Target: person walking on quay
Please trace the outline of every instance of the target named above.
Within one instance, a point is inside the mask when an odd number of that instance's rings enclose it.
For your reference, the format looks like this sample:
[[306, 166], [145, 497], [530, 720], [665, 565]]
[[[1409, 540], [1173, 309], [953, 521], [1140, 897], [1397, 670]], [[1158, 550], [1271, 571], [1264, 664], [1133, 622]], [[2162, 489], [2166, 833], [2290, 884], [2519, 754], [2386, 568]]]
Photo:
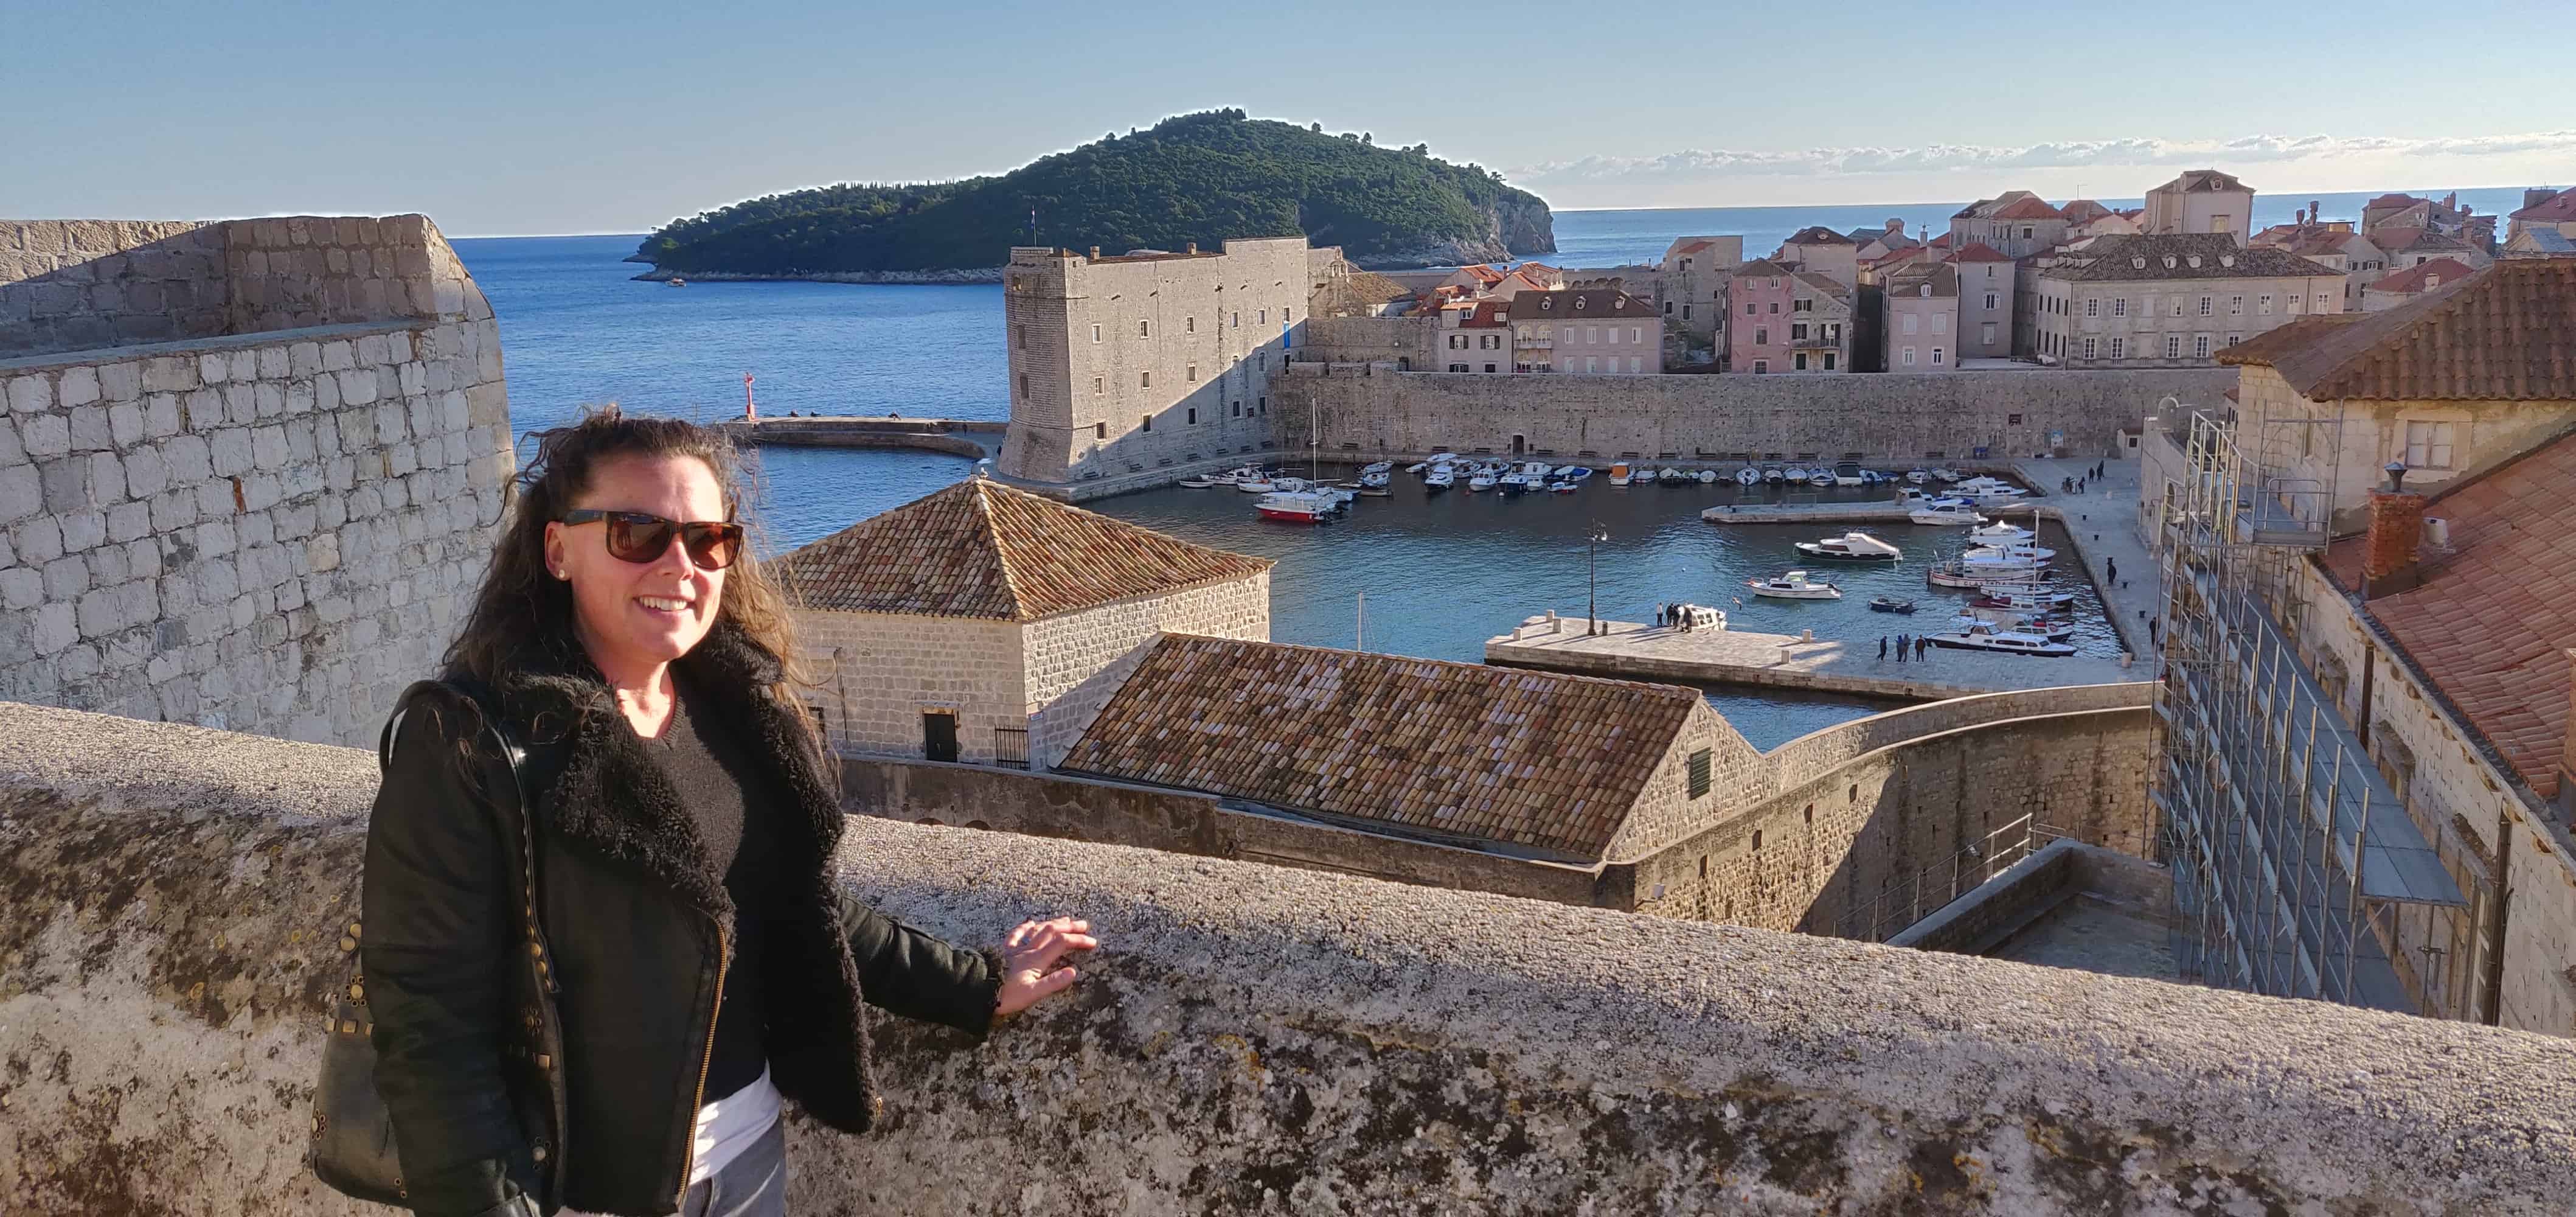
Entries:
[[2114, 583], [2118, 581], [2116, 557], [2106, 558], [2107, 572], [2107, 580]]
[[[809, 1125], [862, 1134], [882, 1120], [883, 1078], [901, 1066], [871, 1053], [867, 1004], [976, 1036], [1077, 983], [1070, 961], [1100, 947], [1087, 920], [1061, 916], [1023, 922], [996, 949], [963, 949], [879, 913], [833, 879], [831, 861], [844, 826], [834, 763], [794, 690], [800, 653], [785, 599], [745, 540], [746, 489], [730, 442], [688, 421], [625, 416], [613, 405], [540, 436], [441, 682], [416, 685], [398, 701], [365, 848], [361, 921], [344, 940], [363, 973], [375, 1091], [388, 1115], [404, 1204], [421, 1217], [533, 1217], [559, 1212], [777, 1217], [785, 1207], [785, 1108], [800, 1106]], [[507, 793], [511, 768], [520, 775], [518, 816]]]
[[1888, 659], [1888, 639], [1885, 635], [1879, 639], [1878, 652], [1878, 659], [1881, 663]]
[[1908, 643], [1908, 638], [1906, 634], [1901, 633], [1895, 637], [1897, 662], [1901, 664], [1905, 662]]
[[1929, 638], [1918, 636], [1915, 640], [1917, 662], [1924, 662], [1928, 660], [1928, 653], [1930, 649]]

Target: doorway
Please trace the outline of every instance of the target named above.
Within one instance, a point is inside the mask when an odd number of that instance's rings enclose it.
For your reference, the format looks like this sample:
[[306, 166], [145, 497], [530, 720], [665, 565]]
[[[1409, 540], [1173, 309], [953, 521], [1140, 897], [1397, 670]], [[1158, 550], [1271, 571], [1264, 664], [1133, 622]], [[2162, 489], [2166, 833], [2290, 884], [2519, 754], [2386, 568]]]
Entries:
[[1526, 436], [1518, 434], [1512, 436], [1511, 447], [1511, 454], [1515, 456], [1524, 455], [1526, 450]]
[[958, 758], [957, 716], [954, 710], [925, 710], [922, 715], [925, 758], [932, 761], [955, 762]]

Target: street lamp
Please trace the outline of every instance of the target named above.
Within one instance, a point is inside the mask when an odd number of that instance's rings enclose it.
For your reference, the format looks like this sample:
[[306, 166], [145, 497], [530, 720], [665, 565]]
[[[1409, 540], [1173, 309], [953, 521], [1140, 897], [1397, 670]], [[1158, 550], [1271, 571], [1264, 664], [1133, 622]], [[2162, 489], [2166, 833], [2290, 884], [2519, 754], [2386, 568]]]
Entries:
[[1608, 539], [1607, 529], [1596, 520], [1587, 538], [1587, 572], [1589, 588], [1587, 600], [1588, 636], [1602, 633], [1597, 613], [1597, 545]]

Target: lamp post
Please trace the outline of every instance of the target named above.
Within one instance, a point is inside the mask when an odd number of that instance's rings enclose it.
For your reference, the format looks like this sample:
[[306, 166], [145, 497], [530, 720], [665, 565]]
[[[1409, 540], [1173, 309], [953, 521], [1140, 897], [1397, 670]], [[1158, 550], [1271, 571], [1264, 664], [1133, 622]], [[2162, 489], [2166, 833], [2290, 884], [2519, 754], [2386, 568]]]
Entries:
[[1607, 529], [1596, 520], [1591, 530], [1587, 535], [1587, 561], [1588, 595], [1587, 600], [1588, 636], [1601, 633], [1597, 612], [1597, 545], [1608, 539]]

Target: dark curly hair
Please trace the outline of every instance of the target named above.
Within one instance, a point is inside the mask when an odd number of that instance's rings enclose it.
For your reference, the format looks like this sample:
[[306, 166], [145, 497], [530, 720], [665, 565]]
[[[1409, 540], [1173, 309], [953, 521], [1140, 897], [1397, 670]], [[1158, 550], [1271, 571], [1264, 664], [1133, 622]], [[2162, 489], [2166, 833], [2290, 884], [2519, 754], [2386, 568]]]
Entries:
[[[537, 453], [511, 483], [504, 527], [469, 615], [446, 654], [447, 665], [489, 685], [529, 655], [578, 649], [571, 588], [549, 575], [543, 551], [547, 524], [561, 516], [587, 487], [601, 462], [621, 458], [691, 457], [702, 461], [716, 477], [730, 518], [744, 521], [751, 533], [743, 466], [733, 446], [722, 434], [682, 419], [628, 416], [613, 403], [588, 411], [576, 424], [535, 433]], [[803, 683], [794, 640], [794, 624], [786, 597], [764, 571], [755, 544], [747, 544], [726, 572], [715, 628], [730, 626], [780, 664], [788, 681], [772, 691], [788, 697], [791, 683]]]

